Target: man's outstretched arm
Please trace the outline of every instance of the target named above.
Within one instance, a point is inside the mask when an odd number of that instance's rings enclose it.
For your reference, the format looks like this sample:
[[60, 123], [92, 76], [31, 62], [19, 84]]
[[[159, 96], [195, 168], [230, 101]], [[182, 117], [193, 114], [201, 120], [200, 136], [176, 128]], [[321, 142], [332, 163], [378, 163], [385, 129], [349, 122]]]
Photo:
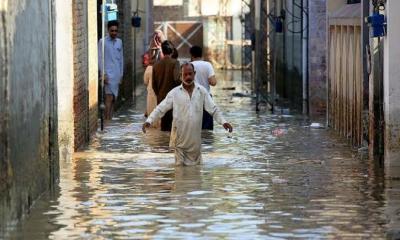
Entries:
[[171, 91], [162, 102], [152, 111], [150, 115], [145, 122], [142, 127], [143, 132], [146, 133], [146, 128], [150, 127], [152, 123], [153, 123], [164, 116], [166, 113], [167, 112], [172, 109], [173, 105], [173, 97], [171, 93]]
[[222, 125], [223, 125], [224, 128], [230, 132], [234, 131], [233, 130], [233, 128], [231, 124], [226, 121], [222, 115], [221, 111], [219, 109], [216, 105], [213, 100], [209, 94], [206, 94], [204, 105], [204, 109], [211, 115], [212, 115], [217, 122]]

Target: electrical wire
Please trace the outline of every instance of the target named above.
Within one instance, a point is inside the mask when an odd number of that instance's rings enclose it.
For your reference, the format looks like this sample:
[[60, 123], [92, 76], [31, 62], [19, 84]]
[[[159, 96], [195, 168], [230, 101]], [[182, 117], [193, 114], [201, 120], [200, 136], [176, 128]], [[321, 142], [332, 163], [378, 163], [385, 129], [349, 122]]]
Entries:
[[[289, 26], [295, 26], [296, 23], [302, 22], [303, 18], [303, 12], [308, 19], [308, 11], [306, 11], [304, 7], [299, 4], [298, 4], [296, 0], [293, 0], [292, 4], [300, 9], [300, 16], [295, 15], [295, 14], [288, 10], [287, 5], [287, 0], [285, 0], [285, 5], [284, 9], [285, 13], [287, 13], [295, 20], [289, 21], [291, 22], [286, 23], [287, 31], [291, 33], [298, 34], [299, 34], [306, 31], [307, 28], [308, 30], [308, 21], [306, 24], [301, 30], [295, 31], [295, 30], [290, 28]], [[299, 0], [301, 1], [303, 0]]]

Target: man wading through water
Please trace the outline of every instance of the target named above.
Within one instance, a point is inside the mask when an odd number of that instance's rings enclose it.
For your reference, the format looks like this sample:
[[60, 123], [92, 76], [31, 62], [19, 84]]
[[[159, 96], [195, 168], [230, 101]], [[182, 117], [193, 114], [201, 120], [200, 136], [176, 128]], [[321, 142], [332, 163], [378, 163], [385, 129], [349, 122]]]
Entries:
[[195, 165], [200, 164], [202, 160], [201, 153], [201, 133], [203, 113], [203, 109], [212, 115], [217, 122], [232, 133], [232, 127], [230, 123], [226, 122], [221, 113], [205, 88], [194, 82], [195, 76], [194, 66], [190, 63], [186, 63], [181, 66], [182, 78], [182, 85], [176, 87], [169, 92], [166, 97], [154, 110], [143, 125], [143, 132], [146, 133], [146, 128], [150, 128], [151, 124], [161, 118], [169, 110], [173, 109], [173, 118], [171, 135], [170, 140], [170, 147], [174, 148], [175, 152], [175, 165]]
[[119, 85], [120, 85], [123, 75], [123, 48], [121, 39], [118, 38], [118, 27], [119, 25], [117, 21], [108, 21], [108, 36], [105, 37], [104, 46], [104, 65], [105, 69], [103, 69], [102, 58], [102, 49], [103, 39], [100, 39], [98, 45], [98, 64], [101, 75], [104, 71], [105, 75], [104, 86], [106, 111], [105, 112], [105, 120], [108, 122], [112, 117], [113, 113], [113, 109], [114, 103], [118, 96]]

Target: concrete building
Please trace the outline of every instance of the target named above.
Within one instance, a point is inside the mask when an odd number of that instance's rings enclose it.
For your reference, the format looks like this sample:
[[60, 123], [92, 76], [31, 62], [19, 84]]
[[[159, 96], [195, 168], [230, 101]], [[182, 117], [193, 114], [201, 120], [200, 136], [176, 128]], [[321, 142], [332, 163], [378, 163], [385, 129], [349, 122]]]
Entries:
[[[370, 159], [373, 159], [385, 169], [385, 177], [390, 178], [399, 178], [400, 157], [399, 130], [398, 98], [400, 86], [398, 82], [399, 77], [398, 58], [400, 51], [397, 43], [400, 36], [396, 23], [400, 21], [397, 12], [400, 7], [399, 1], [377, 1], [375, 5], [369, 1], [352, 1], [356, 4], [350, 4], [346, 1], [329, 0], [327, 3], [329, 23], [328, 45], [329, 67], [328, 102], [330, 107], [328, 119], [332, 127], [346, 137], [351, 139], [353, 144], [358, 147], [368, 145]], [[371, 16], [375, 11], [384, 15], [387, 22], [387, 29], [384, 37], [372, 37], [373, 28], [364, 21], [366, 17]]]
[[[97, 0], [54, 0], [32, 1], [25, 0], [13, 1], [6, 0], [0, 2], [0, 162], [0, 228], [5, 227], [26, 214], [33, 203], [43, 193], [56, 185], [59, 175], [59, 162], [69, 164], [73, 152], [85, 146], [98, 126], [98, 72], [97, 47], [99, 32], [98, 19], [99, 9]], [[131, 100], [136, 82], [141, 84], [143, 71], [140, 61], [141, 57], [147, 47], [144, 39], [152, 32], [151, 15], [152, 1], [126, 1], [118, 0], [121, 36], [124, 42], [125, 62], [125, 74], [121, 88], [120, 102]], [[135, 30], [131, 27], [131, 17], [134, 10], [142, 17], [142, 27]]]

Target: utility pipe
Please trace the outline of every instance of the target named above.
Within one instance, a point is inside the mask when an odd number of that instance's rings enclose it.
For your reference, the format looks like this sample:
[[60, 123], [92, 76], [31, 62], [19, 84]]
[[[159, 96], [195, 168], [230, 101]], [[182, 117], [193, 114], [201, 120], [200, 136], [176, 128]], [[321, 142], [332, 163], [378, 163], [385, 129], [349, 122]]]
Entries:
[[105, 17], [106, 1], [104, 0], [102, 0], [102, 57], [101, 61], [102, 66], [101, 85], [101, 101], [100, 108], [101, 128], [102, 132], [104, 129], [104, 118], [105, 110], [104, 95], [104, 91], [105, 71], [105, 25]]
[[255, 5], [255, 45], [256, 43], [255, 50], [256, 57], [255, 62], [256, 65], [255, 70], [256, 70], [255, 75], [256, 98], [256, 109], [257, 113], [259, 111], [260, 95], [260, 66], [260, 49], [260, 22], [261, 4], [261, 0], [256, 0], [254, 1]]
[[308, 21], [309, 23], [308, 14], [308, 0], [302, 0], [301, 5], [302, 5], [301, 9], [302, 13], [302, 28], [303, 30], [301, 31], [302, 37], [302, 91], [303, 89], [302, 94], [303, 104], [302, 108], [303, 110], [303, 114], [307, 114], [309, 113], [308, 98], [308, 48]]

